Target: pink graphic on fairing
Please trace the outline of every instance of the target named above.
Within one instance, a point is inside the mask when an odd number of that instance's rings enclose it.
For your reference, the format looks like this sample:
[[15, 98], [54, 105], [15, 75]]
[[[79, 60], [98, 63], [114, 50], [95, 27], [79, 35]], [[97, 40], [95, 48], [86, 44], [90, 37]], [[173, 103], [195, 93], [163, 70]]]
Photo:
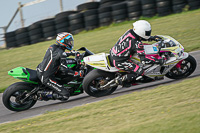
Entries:
[[176, 64], [176, 68], [181, 68], [181, 65], [183, 60], [180, 61]]
[[155, 61], [156, 60], [152, 59], [152, 56], [145, 56], [146, 59], [147, 57], [147, 59]]
[[163, 52], [170, 52], [168, 51], [158, 51], [162, 53]]
[[144, 53], [144, 50], [138, 50], [137, 53]]
[[157, 59], [161, 59], [163, 57], [161, 57], [157, 54], [148, 54], [150, 55], [146, 55], [145, 57], [151, 60], [155, 61], [155, 60], [151, 58], [153, 57]]
[[131, 48], [131, 39], [129, 42], [129, 47], [125, 49], [121, 52], [118, 54], [116, 55], [120, 55], [127, 50]]

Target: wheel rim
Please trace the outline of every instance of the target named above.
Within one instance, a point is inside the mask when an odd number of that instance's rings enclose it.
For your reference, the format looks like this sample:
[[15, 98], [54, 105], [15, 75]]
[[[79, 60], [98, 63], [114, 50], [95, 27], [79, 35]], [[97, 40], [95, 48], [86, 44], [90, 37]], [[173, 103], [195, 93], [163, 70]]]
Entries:
[[174, 67], [169, 71], [169, 75], [174, 76], [182, 77], [183, 76], [189, 74], [192, 69], [192, 63], [186, 60], [183, 60], [180, 65], [180, 67]]
[[20, 100], [24, 99], [26, 97], [26, 93], [27, 94], [31, 91], [25, 90], [21, 90], [14, 92], [9, 98], [9, 104], [12, 108], [17, 109], [25, 109], [29, 107], [30, 107], [30, 106], [34, 100], [30, 97], [26, 99], [22, 104], [20, 101]]
[[110, 81], [110, 78], [108, 77], [99, 77], [95, 79], [90, 82], [89, 87], [91, 92], [94, 93], [98, 93], [100, 95], [105, 94], [109, 92], [111, 92], [109, 91], [113, 88], [111, 88], [104, 90], [100, 89], [100, 86], [102, 86], [106, 84]]

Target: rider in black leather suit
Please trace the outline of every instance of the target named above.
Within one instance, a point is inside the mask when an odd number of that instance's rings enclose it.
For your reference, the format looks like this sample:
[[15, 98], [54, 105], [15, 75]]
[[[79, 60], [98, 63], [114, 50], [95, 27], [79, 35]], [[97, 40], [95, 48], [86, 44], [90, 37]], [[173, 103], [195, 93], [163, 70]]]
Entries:
[[49, 88], [50, 88], [59, 94], [58, 96], [57, 94], [57, 99], [63, 100], [67, 100], [69, 98], [70, 94], [69, 92], [63, 85], [59, 84], [55, 78], [55, 74], [56, 74], [59, 68], [64, 68], [61, 70], [65, 70], [65, 74], [67, 75], [80, 76], [84, 75], [82, 71], [77, 72], [67, 68], [66, 57], [71, 55], [74, 56], [75, 54], [71, 52], [72, 53], [66, 53], [65, 50], [66, 49], [71, 51], [72, 50], [74, 45], [73, 42], [73, 37], [70, 33], [62, 32], [64, 33], [59, 33], [56, 39], [57, 46], [56, 44], [51, 45], [47, 50], [42, 62], [37, 66], [37, 73], [38, 77], [44, 85], [45, 85]]

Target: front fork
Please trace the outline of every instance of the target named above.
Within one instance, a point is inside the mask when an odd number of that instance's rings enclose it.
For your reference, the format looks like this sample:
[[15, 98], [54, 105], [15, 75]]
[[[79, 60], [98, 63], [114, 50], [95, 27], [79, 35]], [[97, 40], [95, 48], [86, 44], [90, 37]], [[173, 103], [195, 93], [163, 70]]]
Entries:
[[188, 58], [189, 54], [187, 52], [183, 52], [180, 58], [181, 59], [183, 60], [181, 60], [176, 64], [176, 68], [179, 69], [181, 69], [181, 65], [184, 59]]
[[183, 60], [179, 61], [176, 65], [176, 68], [180, 69], [181, 67], [181, 63], [182, 65]]
[[183, 61], [184, 60], [182, 60], [178, 62], [175, 67], [176, 67], [179, 73], [182, 73], [181, 65]]

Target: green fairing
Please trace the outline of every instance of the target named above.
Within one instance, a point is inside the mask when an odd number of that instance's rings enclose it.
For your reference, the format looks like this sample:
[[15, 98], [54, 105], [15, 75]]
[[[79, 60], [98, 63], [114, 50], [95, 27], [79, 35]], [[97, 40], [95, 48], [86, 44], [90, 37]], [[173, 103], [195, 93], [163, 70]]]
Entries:
[[[78, 88], [74, 91], [73, 95], [80, 94], [81, 92], [81, 90], [80, 90], [82, 86], [82, 84], [80, 84]], [[71, 84], [64, 84], [65, 87], [70, 87], [75, 88], [75, 85]]]
[[[31, 81], [29, 80], [30, 74], [29, 75], [28, 71], [26, 71], [26, 68], [22, 67], [18, 67], [13, 69], [9, 71], [8, 70], [8, 75], [10, 75], [17, 79], [23, 80], [23, 81], [35, 84], [39, 84], [37, 82]], [[24, 72], [25, 71], [28, 73], [26, 75]]]
[[81, 83], [80, 85], [76, 91], [75, 90], [75, 94], [76, 92], [80, 92], [81, 90], [79, 89], [83, 86], [82, 85]]
[[75, 64], [70, 64], [68, 65], [67, 66], [67, 67], [72, 68], [77, 65]]

